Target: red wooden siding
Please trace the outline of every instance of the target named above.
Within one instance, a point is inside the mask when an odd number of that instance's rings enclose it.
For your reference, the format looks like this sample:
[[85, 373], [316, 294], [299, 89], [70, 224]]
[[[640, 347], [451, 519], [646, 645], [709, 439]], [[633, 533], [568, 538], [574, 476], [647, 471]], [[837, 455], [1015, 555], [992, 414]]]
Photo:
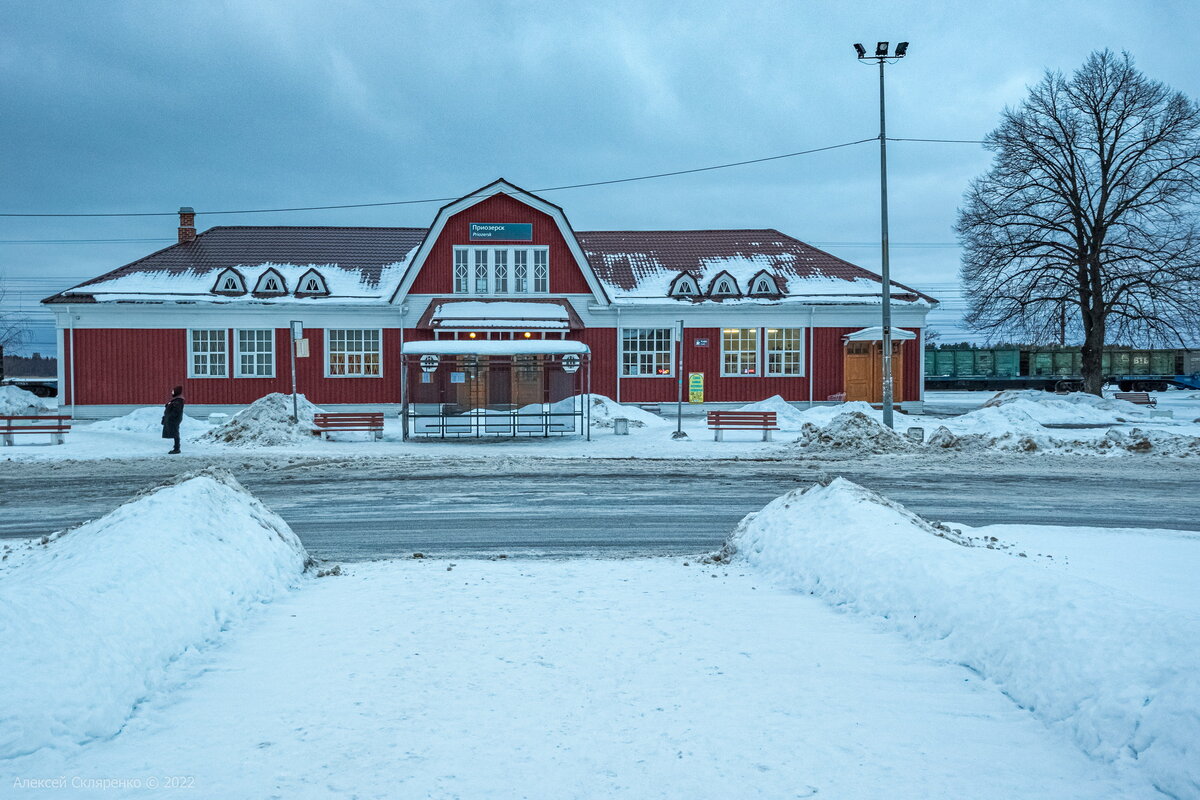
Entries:
[[[470, 245], [469, 226], [470, 222], [533, 223], [533, 236], [531, 244], [549, 246], [550, 293], [555, 295], [570, 294], [591, 294], [590, 289], [579, 267], [552, 217], [506, 195], [493, 196], [449, 218], [412, 286], [410, 293], [447, 295], [452, 294], [453, 247], [457, 245]], [[488, 242], [479, 242], [482, 247]]]

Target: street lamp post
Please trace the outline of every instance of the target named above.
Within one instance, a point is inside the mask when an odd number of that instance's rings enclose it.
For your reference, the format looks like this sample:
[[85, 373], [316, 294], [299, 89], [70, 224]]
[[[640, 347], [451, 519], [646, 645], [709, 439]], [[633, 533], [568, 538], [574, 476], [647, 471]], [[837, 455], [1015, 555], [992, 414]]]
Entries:
[[862, 44], [854, 44], [859, 61], [877, 61], [879, 66], [880, 131], [881, 245], [882, 310], [882, 380], [883, 422], [888, 428], [893, 428], [893, 398], [892, 349], [888, 215], [886, 135], [884, 64], [893, 63], [906, 55], [909, 42], [900, 42], [893, 53], [889, 56], [889, 42], [878, 42], [874, 55], [869, 55]]

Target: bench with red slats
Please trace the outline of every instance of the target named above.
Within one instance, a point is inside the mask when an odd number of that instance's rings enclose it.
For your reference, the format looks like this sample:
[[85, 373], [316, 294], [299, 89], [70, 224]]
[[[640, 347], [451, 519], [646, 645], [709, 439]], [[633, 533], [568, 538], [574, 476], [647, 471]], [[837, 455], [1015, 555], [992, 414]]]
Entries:
[[761, 430], [763, 434], [763, 441], [771, 441], [771, 431], [779, 430], [776, 424], [776, 413], [772, 411], [708, 411], [707, 416], [707, 426], [715, 432], [715, 441], [723, 441], [723, 431], [728, 430]]
[[10, 446], [14, 444], [13, 435], [18, 434], [30, 434], [41, 433], [50, 435], [54, 444], [63, 444], [65, 434], [69, 432], [71, 427], [71, 416], [38, 416], [0, 416], [0, 438], [5, 446]]
[[1136, 404], [1156, 408], [1157, 403], [1156, 399], [1146, 392], [1117, 392], [1112, 396], [1117, 400], [1122, 400]]
[[314, 414], [314, 433], [319, 433], [323, 439], [328, 439], [328, 434], [332, 432], [355, 431], [363, 431], [373, 433], [376, 440], [382, 439], [384, 423], [384, 412], [329, 412]]

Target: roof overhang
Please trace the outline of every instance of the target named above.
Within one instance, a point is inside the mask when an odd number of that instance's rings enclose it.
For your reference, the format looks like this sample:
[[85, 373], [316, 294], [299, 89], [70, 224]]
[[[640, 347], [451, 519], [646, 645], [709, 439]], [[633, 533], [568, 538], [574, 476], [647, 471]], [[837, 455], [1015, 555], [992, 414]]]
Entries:
[[[862, 329], [858, 331], [848, 334], [843, 337], [845, 341], [882, 341], [884, 330], [882, 326], [875, 326]], [[894, 340], [913, 340], [917, 338], [916, 334], [893, 326], [891, 329], [891, 338]]]
[[523, 355], [541, 355], [590, 354], [589, 346], [581, 342], [569, 340], [433, 340], [429, 341], [407, 341], [402, 346], [402, 355], [495, 355], [500, 356]]
[[438, 330], [506, 329], [511, 330], [581, 330], [585, 327], [581, 319], [567, 300], [558, 298], [513, 299], [488, 298], [484, 299], [444, 298], [432, 299], [415, 326], [419, 329]]

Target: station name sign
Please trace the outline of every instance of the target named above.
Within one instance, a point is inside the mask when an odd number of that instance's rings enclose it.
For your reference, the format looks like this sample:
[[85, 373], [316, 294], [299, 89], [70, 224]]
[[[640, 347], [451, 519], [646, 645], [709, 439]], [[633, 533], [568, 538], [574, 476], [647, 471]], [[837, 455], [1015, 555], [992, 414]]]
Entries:
[[532, 241], [532, 223], [479, 223], [471, 222], [469, 226], [469, 237], [471, 241], [485, 241], [489, 240], [502, 241]]

